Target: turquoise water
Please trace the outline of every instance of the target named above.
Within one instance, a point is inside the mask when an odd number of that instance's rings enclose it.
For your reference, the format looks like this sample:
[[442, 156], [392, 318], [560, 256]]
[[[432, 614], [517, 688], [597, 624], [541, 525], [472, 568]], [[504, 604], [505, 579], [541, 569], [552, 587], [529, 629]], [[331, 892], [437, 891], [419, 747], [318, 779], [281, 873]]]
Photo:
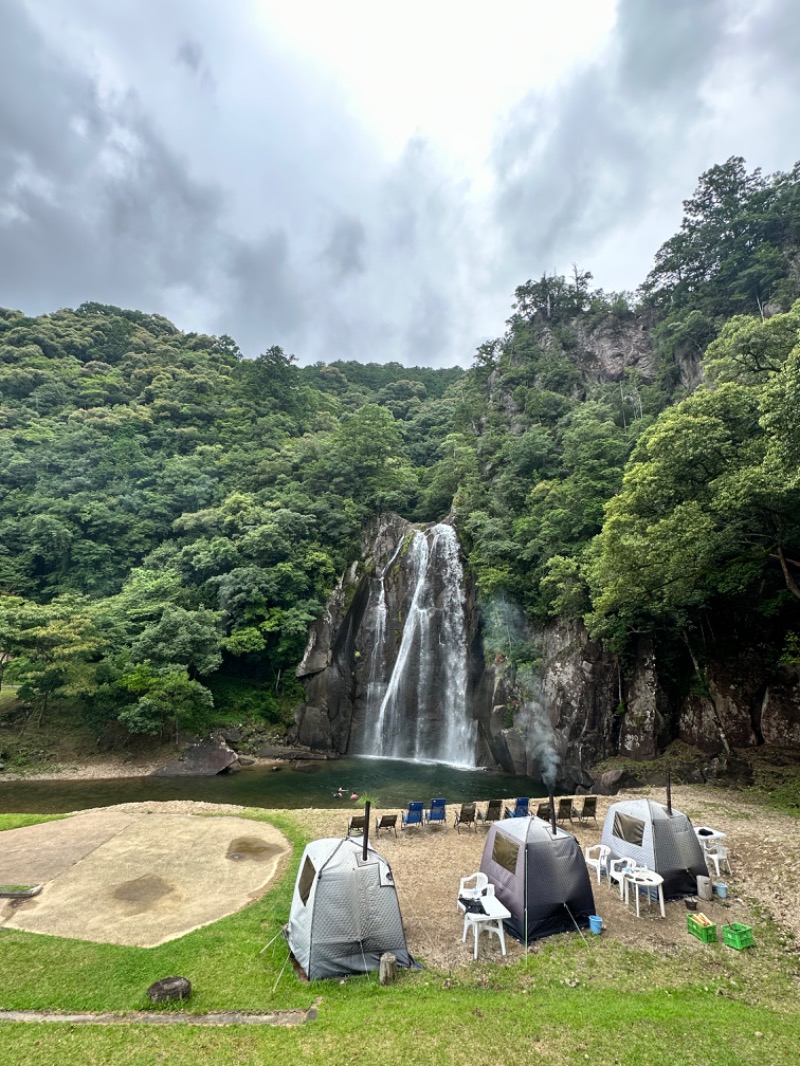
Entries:
[[[330, 761], [311, 761], [291, 767], [288, 763], [276, 771], [263, 768], [245, 770], [233, 775], [175, 778], [147, 777], [83, 780], [3, 781], [0, 774], [0, 812], [31, 813], [59, 813], [130, 802], [178, 800], [194, 800], [268, 808], [354, 808], [351, 793], [369, 797], [374, 809], [406, 807], [411, 800], [422, 800], [427, 805], [432, 797], [443, 796], [449, 804], [518, 796], [541, 797], [547, 794], [542, 781], [479, 770], [464, 770], [442, 764], [363, 758], [349, 758]], [[340, 787], [345, 791], [345, 799], [333, 796]]]

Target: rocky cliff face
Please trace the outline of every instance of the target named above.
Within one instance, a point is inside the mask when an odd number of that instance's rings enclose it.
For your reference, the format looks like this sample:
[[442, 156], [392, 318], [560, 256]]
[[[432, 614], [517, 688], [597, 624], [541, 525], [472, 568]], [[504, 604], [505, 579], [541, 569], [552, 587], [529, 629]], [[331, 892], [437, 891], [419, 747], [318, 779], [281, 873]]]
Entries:
[[[699, 763], [727, 757], [733, 749], [763, 744], [800, 750], [800, 675], [794, 670], [780, 669], [765, 685], [763, 664], [749, 663], [746, 654], [720, 658], [707, 666], [702, 685], [695, 684], [684, 694], [667, 693], [657, 647], [648, 637], [640, 640], [633, 663], [624, 668], [578, 623], [555, 622], [539, 634], [542, 666], [535, 680], [510, 667], [500, 654], [487, 664], [481, 609], [468, 575], [458, 596], [463, 622], [464, 675], [457, 672], [461, 712], [473, 764], [543, 779], [557, 791], [592, 784], [592, 767], [614, 754], [637, 760], [656, 759], [673, 740], [681, 740], [697, 750]], [[349, 568], [311, 632], [305, 656], [297, 671], [306, 686], [307, 700], [297, 713], [292, 741], [318, 751], [378, 754], [466, 762], [448, 757], [457, 742], [452, 732], [453, 702], [444, 698], [444, 690], [453, 683], [452, 651], [440, 654], [427, 667], [421, 666], [424, 626], [408, 639], [408, 622], [421, 574], [411, 544], [422, 532], [395, 515], [370, 530], [363, 557]], [[434, 564], [425, 609], [431, 626], [451, 592], [441, 580], [442, 560]], [[395, 683], [396, 718], [387, 718], [392, 676], [400, 663], [403, 677]], [[435, 647], [442, 647], [441, 630], [436, 630]]]

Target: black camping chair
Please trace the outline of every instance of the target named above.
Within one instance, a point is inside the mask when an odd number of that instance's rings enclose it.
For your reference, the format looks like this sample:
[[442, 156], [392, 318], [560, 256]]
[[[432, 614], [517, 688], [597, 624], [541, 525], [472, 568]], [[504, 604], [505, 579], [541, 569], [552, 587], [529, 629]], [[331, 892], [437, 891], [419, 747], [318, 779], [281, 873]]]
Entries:
[[347, 836], [354, 835], [363, 835], [366, 828], [366, 815], [355, 815], [350, 818], [347, 831]]
[[543, 820], [548, 821], [550, 820], [550, 809], [549, 800], [538, 804], [536, 813], [536, 817]]
[[573, 811], [572, 798], [561, 798], [559, 801], [557, 811], [557, 821], [569, 820], [572, 821]]
[[377, 837], [381, 830], [394, 831], [394, 835], [397, 836], [397, 822], [398, 816], [395, 812], [394, 814], [383, 814], [376, 817], [376, 825], [375, 832]]
[[455, 817], [454, 826], [460, 833], [460, 827], [464, 824], [468, 829], [471, 825], [476, 832], [477, 828], [476, 803], [470, 803], [462, 804], [460, 811], [455, 812]]
[[485, 812], [477, 811], [477, 819], [483, 823], [484, 827], [488, 827], [489, 824], [496, 821], [502, 820], [503, 816], [503, 803], [501, 799], [493, 799], [489, 801]]
[[572, 809], [571, 816], [573, 818], [577, 817], [581, 824], [588, 822], [590, 817], [597, 823], [596, 811], [597, 803], [597, 797], [593, 796], [587, 796], [583, 798], [583, 806], [579, 809], [574, 805]]

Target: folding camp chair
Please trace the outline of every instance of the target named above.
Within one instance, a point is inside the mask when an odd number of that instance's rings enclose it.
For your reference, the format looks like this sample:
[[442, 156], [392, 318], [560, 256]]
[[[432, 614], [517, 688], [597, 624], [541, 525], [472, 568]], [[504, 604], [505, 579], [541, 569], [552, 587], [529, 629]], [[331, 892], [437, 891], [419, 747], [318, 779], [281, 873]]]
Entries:
[[572, 798], [560, 798], [559, 801], [557, 811], [557, 821], [562, 821], [568, 819], [572, 821], [573, 813]]
[[406, 828], [415, 826], [421, 829], [423, 824], [423, 801], [413, 801], [409, 803], [407, 812], [403, 812], [401, 816], [401, 831]]
[[572, 807], [571, 818], [577, 817], [581, 824], [588, 821], [590, 817], [597, 823], [596, 813], [597, 797], [593, 796], [584, 796], [583, 803], [580, 809], [574, 806]]
[[520, 797], [515, 800], [514, 808], [505, 807], [505, 817], [510, 818], [523, 817], [527, 817], [529, 813], [529, 798], [525, 797]]
[[485, 812], [477, 811], [477, 818], [486, 828], [492, 822], [502, 820], [503, 814], [503, 804], [501, 799], [493, 799], [489, 801]]
[[550, 808], [549, 801], [541, 802], [537, 805], [536, 817], [542, 820], [549, 821], [550, 819]]
[[438, 824], [446, 827], [446, 802], [444, 798], [433, 798], [429, 809], [425, 811], [425, 819], [428, 824]]
[[454, 827], [460, 832], [460, 827], [463, 825], [467, 827], [472, 826], [474, 830], [477, 830], [476, 819], [476, 803], [461, 804], [461, 809], [455, 813]]
[[363, 835], [366, 827], [366, 815], [357, 815], [351, 817], [348, 825], [347, 836], [354, 835]]
[[397, 820], [398, 816], [395, 812], [394, 814], [383, 814], [376, 817], [376, 838], [381, 830], [393, 830], [396, 837], [397, 835]]

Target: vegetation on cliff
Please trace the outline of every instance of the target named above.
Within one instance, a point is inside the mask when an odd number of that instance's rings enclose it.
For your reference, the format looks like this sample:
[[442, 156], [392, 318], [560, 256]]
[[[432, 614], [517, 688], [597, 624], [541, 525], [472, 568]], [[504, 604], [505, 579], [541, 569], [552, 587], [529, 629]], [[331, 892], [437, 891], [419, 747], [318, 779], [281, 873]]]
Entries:
[[469, 371], [334, 362], [301, 368], [277, 346], [247, 361], [231, 338], [182, 333], [162, 317], [92, 303], [35, 318], [0, 310], [0, 667], [33, 718], [78, 717], [98, 734], [204, 729], [217, 717], [256, 714], [280, 725], [298, 694], [294, 673], [311, 623], [358, 544], [364, 521], [390, 509], [416, 521], [434, 521], [454, 511], [482, 594], [504, 593], [535, 619], [579, 617], [621, 652], [636, 634], [648, 631], [696, 656], [720, 617], [739, 640], [759, 635], [766, 666], [798, 662], [800, 580], [800, 303], [800, 167], [767, 178], [735, 158], [703, 175], [678, 233], [658, 252], [653, 270], [635, 296], [591, 289], [591, 274], [576, 267], [569, 278], [544, 276], [519, 286], [504, 336], [481, 346]]

